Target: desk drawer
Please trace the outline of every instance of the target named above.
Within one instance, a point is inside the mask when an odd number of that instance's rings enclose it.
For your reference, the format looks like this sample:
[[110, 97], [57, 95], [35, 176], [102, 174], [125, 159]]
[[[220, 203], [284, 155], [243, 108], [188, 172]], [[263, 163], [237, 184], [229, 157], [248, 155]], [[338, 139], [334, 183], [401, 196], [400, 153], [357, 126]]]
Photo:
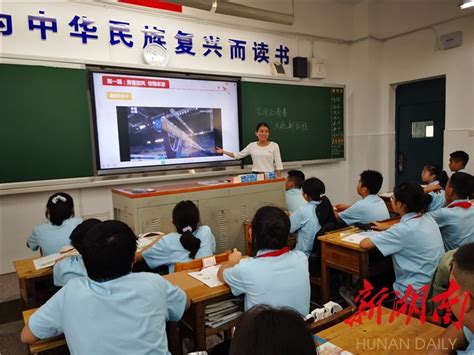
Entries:
[[327, 265], [333, 268], [343, 271], [351, 273], [360, 273], [360, 264], [361, 252], [359, 251], [330, 244], [325, 243], [322, 256], [324, 261]]

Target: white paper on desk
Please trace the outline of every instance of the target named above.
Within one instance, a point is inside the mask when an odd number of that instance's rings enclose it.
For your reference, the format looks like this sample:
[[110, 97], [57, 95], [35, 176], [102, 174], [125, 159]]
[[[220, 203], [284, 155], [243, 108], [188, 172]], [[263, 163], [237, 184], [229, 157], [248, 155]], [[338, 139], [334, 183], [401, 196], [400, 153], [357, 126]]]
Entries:
[[39, 258], [33, 260], [36, 270], [38, 270], [50, 267], [54, 265], [57, 259], [61, 258], [64, 254], [56, 253], [55, 254], [51, 254], [47, 256]]
[[351, 355], [354, 353], [345, 350], [330, 342], [326, 342], [318, 346], [318, 353], [321, 355]]
[[137, 250], [140, 251], [147, 246], [155, 242], [156, 240], [156, 238], [152, 237], [144, 237], [146, 238], [141, 238], [137, 240]]
[[385, 193], [379, 193], [379, 196], [382, 197], [390, 198], [393, 194], [392, 192], [387, 192]]
[[225, 284], [220, 281], [219, 281], [217, 277], [217, 273], [221, 265], [216, 265], [208, 267], [207, 267], [201, 270], [202, 271], [192, 272], [188, 273], [190, 276], [200, 281], [209, 287], [215, 287]]
[[368, 238], [369, 236], [368, 234], [360, 233], [354, 233], [356, 234], [352, 234], [346, 237], [341, 239], [343, 241], [350, 242], [355, 244], [359, 244], [361, 240]]

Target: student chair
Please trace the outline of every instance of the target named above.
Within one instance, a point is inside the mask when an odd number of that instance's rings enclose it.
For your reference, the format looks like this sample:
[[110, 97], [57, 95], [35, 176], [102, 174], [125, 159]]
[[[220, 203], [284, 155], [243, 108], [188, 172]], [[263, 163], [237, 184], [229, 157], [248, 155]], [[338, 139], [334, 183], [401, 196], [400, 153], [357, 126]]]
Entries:
[[210, 256], [203, 258], [195, 259], [188, 262], [175, 263], [175, 272], [177, 272], [187, 270], [198, 269], [203, 267], [203, 259], [214, 257], [217, 265], [223, 262], [228, 260], [231, 253], [231, 251], [229, 250], [224, 252], [223, 253]]
[[341, 322], [350, 316], [355, 312], [356, 308], [357, 307], [351, 306], [347, 307], [342, 310], [330, 316], [319, 321], [316, 321], [310, 324], [309, 325], [312, 333], [315, 334], [320, 332], [332, 326]]

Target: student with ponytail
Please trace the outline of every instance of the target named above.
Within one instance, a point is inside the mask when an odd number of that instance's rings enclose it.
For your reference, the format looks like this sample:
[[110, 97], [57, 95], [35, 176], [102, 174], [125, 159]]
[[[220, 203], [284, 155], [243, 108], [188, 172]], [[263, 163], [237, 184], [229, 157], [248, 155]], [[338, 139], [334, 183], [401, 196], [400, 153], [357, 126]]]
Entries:
[[50, 196], [47, 202], [45, 216], [49, 221], [36, 226], [27, 241], [27, 245], [30, 249], [35, 250], [41, 249], [42, 256], [45, 256], [59, 252], [62, 247], [70, 245], [70, 238], [71, 233], [83, 220], [79, 218], [74, 218], [74, 205], [72, 197], [68, 193], [59, 192]]
[[400, 223], [394, 225], [385, 231], [368, 233], [369, 237], [364, 239], [360, 243], [360, 247], [364, 249], [371, 249], [376, 248], [385, 256], [391, 255], [396, 279], [393, 285], [393, 289], [403, 296], [410, 285], [415, 292], [425, 285], [429, 285], [433, 274], [444, 251], [443, 241], [437, 224], [429, 214], [423, 214], [431, 200], [430, 196], [425, 194], [421, 186], [415, 182], [404, 182], [393, 188], [392, 207], [401, 217]]
[[458, 248], [467, 243], [474, 243], [474, 206], [469, 200], [471, 194], [474, 193], [474, 177], [468, 173], [460, 172], [456, 172], [450, 178], [446, 186], [446, 207], [437, 210], [429, 213], [437, 223], [440, 229], [446, 251]]
[[446, 172], [439, 166], [434, 164], [426, 164], [423, 169], [421, 175], [422, 182], [427, 185], [423, 188], [426, 194], [427, 193], [430, 195], [432, 200], [427, 209], [427, 211], [434, 211], [441, 208], [445, 206], [445, 188], [448, 180], [448, 176]]
[[333, 208], [331, 202], [325, 194], [325, 184], [320, 180], [314, 177], [306, 180], [302, 186], [303, 196], [308, 203], [307, 205], [299, 207], [290, 217], [291, 226], [290, 233], [297, 233], [297, 241], [295, 249], [304, 252], [308, 257], [313, 248], [316, 233], [320, 230], [321, 226], [331, 222], [335, 222], [335, 217]]
[[137, 253], [137, 261], [144, 259], [148, 266], [153, 269], [163, 265], [168, 265], [169, 273], [174, 272], [174, 264], [178, 262], [185, 262], [197, 258], [206, 257], [215, 254], [216, 244], [215, 238], [208, 226], [199, 226], [200, 217], [198, 207], [191, 201], [180, 201], [174, 208], [172, 214], [173, 224], [175, 225], [177, 232], [168, 234], [159, 239], [153, 246], [145, 250], [141, 253]]

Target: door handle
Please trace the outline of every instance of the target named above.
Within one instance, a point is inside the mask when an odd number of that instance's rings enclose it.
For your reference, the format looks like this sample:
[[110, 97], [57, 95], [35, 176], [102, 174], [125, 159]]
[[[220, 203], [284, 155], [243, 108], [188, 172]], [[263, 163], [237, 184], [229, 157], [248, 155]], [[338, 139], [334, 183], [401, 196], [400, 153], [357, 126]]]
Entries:
[[398, 160], [398, 172], [401, 173], [404, 171], [404, 164], [406, 161], [405, 157], [403, 153], [399, 153]]

